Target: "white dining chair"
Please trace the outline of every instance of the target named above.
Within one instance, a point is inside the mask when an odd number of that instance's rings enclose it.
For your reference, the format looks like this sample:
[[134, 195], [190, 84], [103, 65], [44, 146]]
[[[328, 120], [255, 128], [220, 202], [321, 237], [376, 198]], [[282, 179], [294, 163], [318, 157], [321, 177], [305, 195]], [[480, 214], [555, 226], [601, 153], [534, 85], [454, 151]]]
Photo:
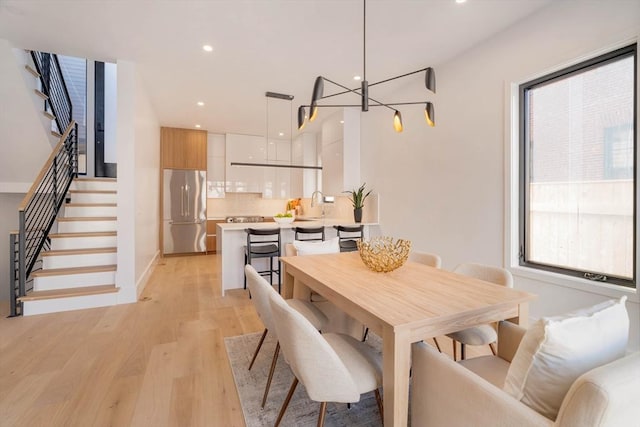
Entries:
[[[463, 330], [448, 334], [446, 335], [453, 340], [453, 359], [457, 360], [457, 346], [456, 342], [460, 342], [461, 346], [461, 360], [465, 360], [465, 345], [474, 345], [478, 346], [485, 345], [489, 345], [493, 355], [496, 355], [496, 350], [494, 344], [497, 339], [497, 333], [495, 327], [491, 325], [486, 324], [472, 327]], [[499, 285], [511, 288], [513, 287], [513, 278], [510, 272], [504, 268], [474, 263], [465, 263], [457, 266], [453, 272], [472, 277]]]
[[[248, 286], [252, 295], [253, 302], [259, 317], [264, 324], [265, 328], [253, 356], [248, 369], [251, 370], [264, 341], [269, 331], [275, 334], [276, 330], [268, 297], [272, 294], [279, 295], [268, 282], [268, 281], [257, 272], [254, 267], [249, 264], [245, 266], [245, 272]], [[308, 320], [315, 329], [321, 330], [328, 320], [322, 311], [315, 307], [313, 303], [296, 299], [290, 299], [285, 301], [290, 307], [298, 312]], [[278, 340], [274, 353], [261, 405], [264, 408], [276, 365], [280, 349], [280, 341]]]
[[363, 343], [348, 335], [331, 333], [322, 334], [303, 316], [287, 304], [278, 293], [273, 292], [270, 296], [270, 301], [273, 317], [283, 353], [294, 375], [294, 379], [275, 423], [276, 427], [280, 425], [293, 394], [299, 382], [303, 384], [310, 399], [321, 403], [317, 425], [323, 427], [327, 402], [351, 403], [359, 401], [361, 394], [374, 391], [381, 417], [383, 418], [382, 401], [378, 389], [382, 384], [382, 359], [380, 354], [367, 344]]

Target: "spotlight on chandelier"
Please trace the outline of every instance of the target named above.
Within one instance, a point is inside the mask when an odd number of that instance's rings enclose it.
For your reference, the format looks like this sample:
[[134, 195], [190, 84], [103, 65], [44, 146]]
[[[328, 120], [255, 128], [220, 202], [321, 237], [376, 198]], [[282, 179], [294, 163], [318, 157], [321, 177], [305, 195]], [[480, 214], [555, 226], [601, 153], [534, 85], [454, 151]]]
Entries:
[[[369, 84], [366, 78], [366, 0], [363, 0], [363, 72], [360, 88], [352, 89], [322, 76], [317, 77], [314, 84], [311, 101], [309, 105], [301, 105], [298, 109], [298, 130], [302, 130], [306, 123], [306, 108], [309, 108], [309, 122], [314, 121], [318, 115], [318, 109], [322, 107], [352, 107], [359, 106], [363, 112], [369, 111], [369, 107], [385, 107], [393, 111], [393, 127], [396, 132], [403, 132], [403, 126], [401, 113], [393, 107], [403, 105], [412, 105], [425, 104], [424, 110], [425, 120], [429, 126], [434, 127], [435, 123], [434, 107], [432, 102], [426, 101], [385, 103], [369, 97], [369, 88], [373, 86], [377, 85], [415, 74], [425, 72], [425, 87], [434, 94], [436, 90], [435, 72], [432, 67], [423, 68], [412, 72], [400, 75]], [[336, 104], [317, 104], [320, 100], [344, 94], [351, 93], [358, 95], [361, 100], [360, 105]], [[324, 95], [324, 80], [343, 89], [343, 91], [328, 95]]]

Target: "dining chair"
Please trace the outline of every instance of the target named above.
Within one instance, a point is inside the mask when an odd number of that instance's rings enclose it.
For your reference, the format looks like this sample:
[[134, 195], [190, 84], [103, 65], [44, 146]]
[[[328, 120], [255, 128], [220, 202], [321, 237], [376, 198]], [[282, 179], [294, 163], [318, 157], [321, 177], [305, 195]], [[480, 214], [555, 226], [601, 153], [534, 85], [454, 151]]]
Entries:
[[371, 347], [347, 335], [330, 333], [321, 334], [305, 317], [285, 303], [281, 297], [274, 292], [270, 296], [270, 303], [277, 332], [280, 339], [282, 351], [294, 375], [294, 379], [274, 425], [279, 426], [294, 392], [299, 382], [303, 384], [310, 399], [321, 403], [317, 426], [323, 426], [328, 402], [350, 403], [359, 401], [361, 394], [374, 391], [381, 417], [383, 418], [382, 400], [378, 389], [382, 383], [382, 362], [381, 355]]
[[[441, 268], [442, 260], [440, 256], [436, 254], [418, 251], [411, 251], [409, 255], [409, 260], [415, 262], [436, 268]], [[439, 344], [436, 337], [432, 337], [435, 345], [439, 352], [442, 352]]]
[[[461, 361], [466, 358], [465, 349], [465, 345], [474, 345], [478, 346], [485, 345], [489, 345], [493, 355], [496, 355], [496, 350], [494, 344], [497, 339], [497, 331], [492, 325], [486, 324], [472, 327], [463, 330], [448, 334], [446, 335], [453, 340], [453, 356], [454, 362], [457, 358], [457, 346], [456, 342], [460, 342], [461, 346]], [[513, 287], [513, 277], [509, 271], [503, 268], [474, 263], [464, 263], [457, 266], [453, 272], [472, 277], [499, 285], [511, 288]]]
[[[250, 291], [253, 296], [252, 300], [259, 317], [264, 324], [265, 328], [253, 356], [248, 369], [251, 370], [269, 330], [277, 335], [269, 301], [269, 296], [273, 294], [280, 296], [267, 281], [250, 265], [245, 265], [245, 272]], [[311, 302], [295, 299], [290, 299], [285, 301], [290, 307], [300, 313], [316, 330], [321, 330], [328, 321], [327, 317]], [[261, 405], [264, 408], [276, 365], [280, 349], [280, 342], [277, 341]]]

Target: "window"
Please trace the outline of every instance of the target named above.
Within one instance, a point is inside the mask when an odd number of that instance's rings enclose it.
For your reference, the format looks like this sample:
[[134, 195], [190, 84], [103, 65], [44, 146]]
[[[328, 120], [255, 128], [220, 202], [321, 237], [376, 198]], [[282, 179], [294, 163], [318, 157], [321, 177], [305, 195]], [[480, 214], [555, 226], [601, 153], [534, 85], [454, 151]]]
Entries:
[[636, 48], [634, 44], [520, 85], [520, 215], [519, 252], [520, 265], [628, 286], [635, 286], [637, 145], [636, 78]]

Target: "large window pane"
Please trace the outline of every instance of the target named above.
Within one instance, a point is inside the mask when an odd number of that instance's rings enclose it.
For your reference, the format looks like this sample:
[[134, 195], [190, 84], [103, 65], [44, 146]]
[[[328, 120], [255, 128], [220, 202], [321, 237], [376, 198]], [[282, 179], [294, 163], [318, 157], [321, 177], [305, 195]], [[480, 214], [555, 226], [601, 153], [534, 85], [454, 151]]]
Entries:
[[606, 59], [601, 63], [587, 63], [582, 70], [575, 67], [563, 74], [558, 74], [529, 85], [522, 93], [524, 97], [524, 149], [526, 173], [523, 183], [526, 199], [524, 216], [525, 232], [523, 245], [525, 262], [581, 272], [590, 272], [632, 280], [634, 276], [634, 142], [635, 116], [634, 100], [635, 80], [635, 56], [628, 53], [619, 57]]

